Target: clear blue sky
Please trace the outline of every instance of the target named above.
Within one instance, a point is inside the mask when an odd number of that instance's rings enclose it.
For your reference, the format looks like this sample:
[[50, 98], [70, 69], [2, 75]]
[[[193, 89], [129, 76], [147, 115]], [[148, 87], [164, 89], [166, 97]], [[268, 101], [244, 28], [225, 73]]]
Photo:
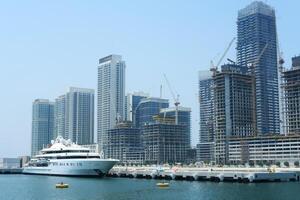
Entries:
[[[127, 64], [126, 75], [126, 92], [139, 91], [147, 92], [154, 96], [159, 96], [159, 85], [164, 84], [163, 96], [172, 99], [162, 74], [166, 73], [172, 85], [180, 95], [181, 105], [192, 107], [192, 142], [194, 146], [198, 141], [199, 106], [197, 100], [197, 71], [208, 69], [211, 59], [218, 59], [230, 41], [236, 34], [236, 23], [237, 11], [252, 1], [245, 0], [176, 1], [172, 0], [126, 1], [62, 1], [58, 0], [50, 1], [13, 1], [0, 2], [0, 67], [1, 71], [0, 86], [1, 91], [0, 106], [0, 157], [30, 154], [31, 125], [31, 117], [32, 101], [36, 98], [46, 98], [53, 99], [59, 95], [64, 93], [69, 86], [97, 88], [97, 69], [98, 59], [112, 53], [122, 55]], [[266, 2], [275, 7], [277, 16], [277, 26], [281, 47], [288, 65], [292, 56], [300, 53], [299, 0], [270, 0]], [[235, 60], [235, 48], [232, 48], [227, 56]]]

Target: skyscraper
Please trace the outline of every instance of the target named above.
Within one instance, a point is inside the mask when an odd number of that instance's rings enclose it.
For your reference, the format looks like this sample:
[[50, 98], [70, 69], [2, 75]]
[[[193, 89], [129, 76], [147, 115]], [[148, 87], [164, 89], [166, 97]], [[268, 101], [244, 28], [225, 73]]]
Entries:
[[125, 63], [120, 55], [110, 55], [100, 59], [98, 69], [98, 93], [97, 116], [97, 129], [98, 143], [100, 143], [101, 149], [106, 141], [106, 131], [115, 127], [117, 121], [124, 120], [125, 118]]
[[199, 121], [200, 126], [199, 135], [199, 143], [197, 146], [197, 160], [205, 162], [210, 162], [214, 161], [214, 99], [213, 82], [212, 75], [210, 71], [199, 71], [199, 107], [200, 111], [199, 112], [200, 116]]
[[70, 87], [70, 90], [64, 95], [59, 96], [55, 101], [55, 107], [54, 111], [55, 115], [55, 136], [57, 137], [58, 135], [62, 136], [67, 139], [70, 139], [74, 142], [80, 144], [92, 144], [94, 141], [94, 90], [90, 89]]
[[53, 138], [54, 122], [54, 103], [46, 99], [37, 99], [33, 102], [32, 113], [32, 127], [31, 148], [31, 155], [33, 156], [37, 154], [42, 148], [46, 147], [50, 143]]
[[145, 124], [147, 124], [155, 122], [155, 119], [153, 118], [155, 115], [159, 115], [161, 109], [170, 107], [169, 106], [169, 101], [166, 99], [156, 98], [152, 97], [148, 97], [141, 100], [138, 105], [135, 112], [135, 123], [138, 128], [142, 128]]
[[[276, 25], [275, 10], [262, 2], [256, 1], [246, 7], [238, 12], [237, 29], [237, 56], [238, 64], [246, 67], [250, 64], [254, 65], [255, 81], [255, 91], [256, 129], [258, 134], [280, 133], [279, 102], [278, 80], [277, 63], [277, 42]], [[258, 57], [262, 53], [261, 58]]]
[[55, 99], [54, 114], [54, 121], [55, 119], [54, 128], [54, 139], [58, 137], [56, 136], [62, 136], [62, 137], [67, 139], [68, 138], [66, 134], [65, 135], [66, 131], [66, 95], [62, 95]]
[[125, 102], [125, 120], [129, 121], [133, 121], [131, 122], [135, 123], [135, 118], [134, 120], [136, 109], [141, 100], [145, 98], [149, 97], [149, 94], [148, 94], [141, 92], [134, 92], [133, 94], [129, 93], [126, 95]]
[[221, 72], [217, 72], [213, 75], [214, 87], [214, 110], [215, 132], [215, 144], [216, 146], [215, 155], [217, 163], [224, 164], [228, 162], [228, 143], [230, 137], [241, 137], [252, 136], [254, 131], [253, 115], [254, 109], [253, 109], [252, 86], [252, 77], [247, 72], [247, 67], [244, 67], [233, 64], [226, 64], [221, 67]]

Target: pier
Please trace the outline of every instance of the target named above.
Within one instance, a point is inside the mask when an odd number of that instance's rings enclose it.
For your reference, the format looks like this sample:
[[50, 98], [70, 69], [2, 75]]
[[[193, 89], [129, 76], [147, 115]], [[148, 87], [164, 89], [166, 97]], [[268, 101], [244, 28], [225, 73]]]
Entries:
[[23, 169], [21, 168], [0, 168], [0, 174], [22, 174]]
[[252, 182], [280, 182], [295, 181], [299, 181], [300, 174], [300, 170], [287, 170], [271, 168], [222, 168], [218, 167], [194, 168], [179, 168], [175, 167], [171, 168], [147, 167], [114, 167], [107, 176], [112, 177], [140, 178], [149, 179], [181, 180], [198, 181], [233, 182], [243, 182], [247, 183]]

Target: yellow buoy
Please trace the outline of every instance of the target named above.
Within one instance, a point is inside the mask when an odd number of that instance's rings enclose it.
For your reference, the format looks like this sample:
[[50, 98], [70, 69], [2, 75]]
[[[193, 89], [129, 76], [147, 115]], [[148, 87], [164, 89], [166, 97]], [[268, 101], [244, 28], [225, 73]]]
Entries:
[[57, 185], [56, 183], [56, 188], [60, 188], [61, 189], [65, 188], [69, 188], [69, 185], [64, 183], [58, 183]]
[[169, 183], [164, 183], [166, 182], [162, 183], [157, 183], [156, 185], [161, 188], [165, 188], [169, 187]]

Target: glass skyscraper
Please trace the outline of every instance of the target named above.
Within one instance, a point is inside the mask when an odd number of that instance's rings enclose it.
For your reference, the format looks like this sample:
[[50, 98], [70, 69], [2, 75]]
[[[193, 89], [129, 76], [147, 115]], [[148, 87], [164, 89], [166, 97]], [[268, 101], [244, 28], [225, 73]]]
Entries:
[[114, 128], [118, 121], [125, 120], [125, 63], [120, 55], [110, 55], [100, 59], [98, 69], [98, 94], [97, 113], [97, 139], [101, 149], [102, 148], [105, 143], [107, 138], [106, 131], [110, 129]]
[[50, 141], [53, 139], [54, 123], [54, 103], [46, 99], [37, 99], [33, 102], [32, 113], [32, 127], [31, 148], [31, 155], [34, 156], [42, 149], [52, 142]]
[[163, 99], [159, 98], [149, 97], [150, 98], [145, 98], [141, 100], [136, 109], [135, 116], [136, 122], [135, 120], [137, 128], [142, 128], [143, 125], [156, 122], [155, 121], [155, 119], [153, 118], [155, 115], [159, 115], [161, 109], [170, 107], [169, 106], [169, 103], [167, 99]]
[[134, 120], [136, 110], [138, 105], [142, 99], [149, 97], [149, 95], [145, 93], [141, 92], [135, 92], [132, 94], [130, 93], [126, 95], [125, 102], [125, 120], [130, 121], [132, 121], [135, 125], [135, 118]]
[[70, 87], [70, 90], [64, 95], [59, 96], [55, 101], [55, 107], [54, 111], [55, 115], [55, 137], [60, 135], [67, 139], [70, 139], [74, 142], [80, 144], [90, 144], [94, 143], [94, 90], [90, 89]]
[[[275, 10], [263, 2], [255, 1], [246, 7], [238, 12], [237, 29], [237, 56], [238, 64], [242, 66], [249, 66], [250, 63], [254, 66], [255, 80], [255, 97], [256, 123], [256, 133], [261, 134], [280, 133], [279, 102], [278, 78], [277, 59], [277, 42], [276, 25]], [[259, 60], [258, 58], [263, 51], [263, 53]]]

